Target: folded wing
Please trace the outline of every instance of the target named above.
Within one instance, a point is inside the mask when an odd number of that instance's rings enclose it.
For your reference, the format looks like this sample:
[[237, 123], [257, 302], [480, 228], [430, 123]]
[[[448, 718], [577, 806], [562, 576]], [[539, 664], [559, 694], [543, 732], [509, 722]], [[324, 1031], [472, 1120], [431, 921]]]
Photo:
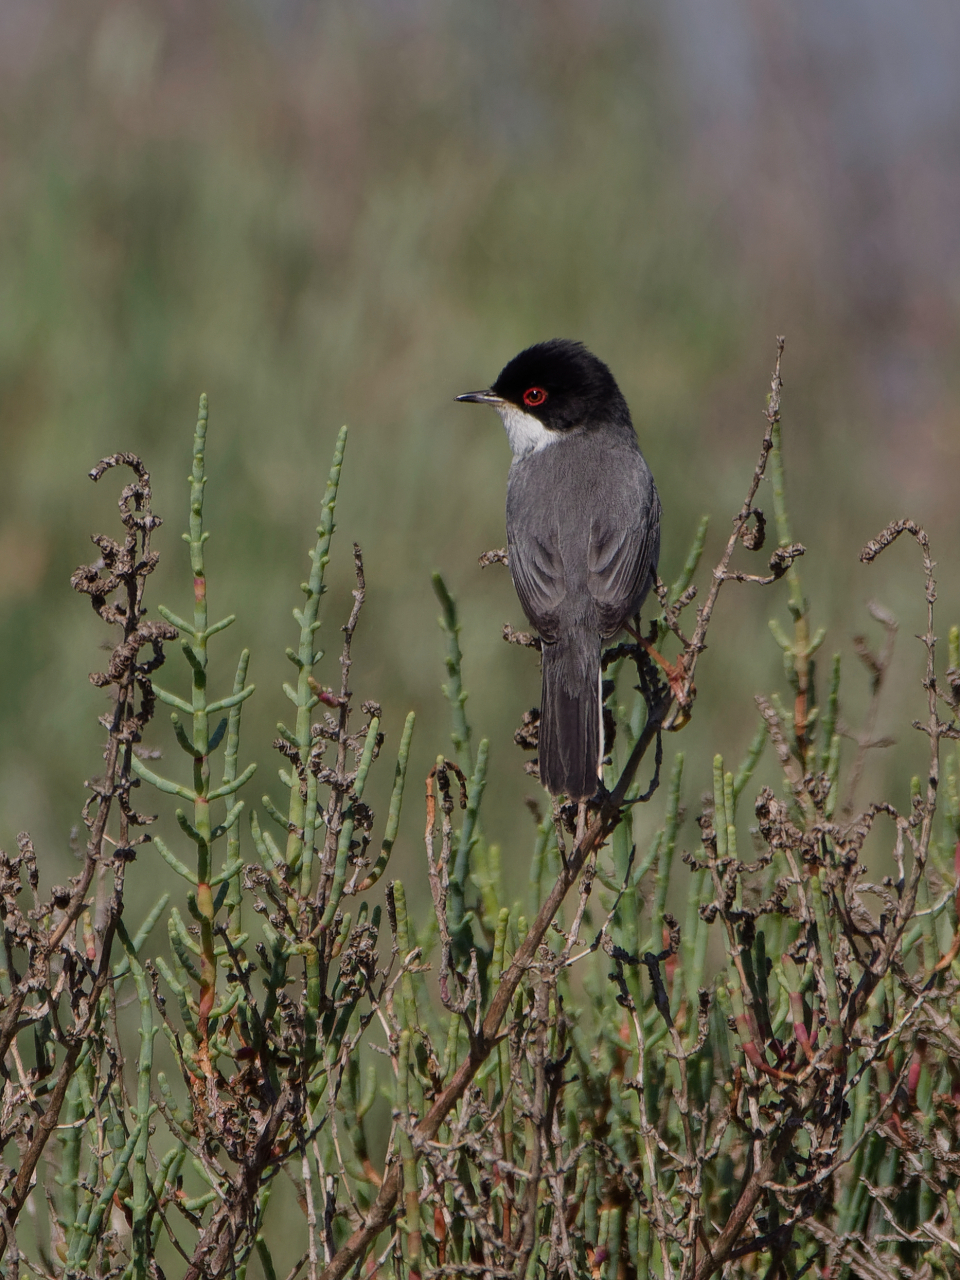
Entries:
[[588, 558], [588, 588], [597, 610], [600, 634], [605, 637], [613, 636], [639, 608], [652, 583], [659, 554], [659, 501], [654, 490], [646, 501], [641, 501], [631, 510], [607, 510], [595, 517], [591, 524]]

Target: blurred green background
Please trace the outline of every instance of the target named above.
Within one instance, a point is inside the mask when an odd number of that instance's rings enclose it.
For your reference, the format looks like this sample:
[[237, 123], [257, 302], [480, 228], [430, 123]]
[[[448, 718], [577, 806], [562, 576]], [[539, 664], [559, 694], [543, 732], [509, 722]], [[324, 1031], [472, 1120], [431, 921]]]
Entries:
[[[104, 638], [87, 602], [69, 591], [69, 572], [93, 555], [89, 532], [116, 532], [114, 478], [93, 487], [85, 472], [114, 449], [141, 451], [153, 474], [162, 560], [151, 601], [187, 610], [186, 481], [198, 392], [210, 393], [208, 517], [211, 609], [240, 618], [213, 651], [214, 684], [226, 692], [240, 645], [253, 650], [242, 758], [262, 761], [248, 804], [276, 777], [269, 746], [279, 716], [292, 621], [337, 427], [351, 423], [325, 623], [328, 656], [318, 676], [331, 684], [352, 582], [351, 541], [366, 552], [368, 601], [358, 638], [353, 690], [383, 703], [390, 753], [409, 707], [419, 720], [397, 869], [420, 868], [421, 777], [450, 740], [431, 570], [440, 568], [461, 604], [469, 717], [493, 745], [485, 824], [521, 883], [531, 839], [519, 800], [532, 789], [511, 732], [539, 692], [535, 659], [499, 639], [502, 622], [523, 623], [506, 571], [476, 567], [479, 553], [502, 544], [508, 446], [495, 414], [452, 403], [456, 393], [486, 385], [519, 348], [554, 335], [581, 338], [611, 365], [626, 394], [664, 502], [662, 576], [675, 575], [701, 512], [713, 515], [707, 555], [715, 558], [754, 465], [777, 333], [785, 333], [785, 438], [794, 533], [809, 549], [799, 568], [831, 650], [846, 654], [845, 719], [855, 725], [867, 684], [850, 647], [875, 596], [902, 620], [895, 680], [879, 727], [901, 741], [876, 759], [862, 790], [903, 804], [924, 749], [907, 725], [920, 708], [922, 593], [916, 549], [903, 544], [868, 570], [857, 563], [860, 546], [890, 519], [907, 513], [928, 527], [940, 565], [943, 624], [959, 618], [957, 324], [960, 289], [960, 12], [931, 0], [822, 0], [799, 7], [782, 0], [575, 0], [522, 4], [460, 0], [251, 0], [197, 5], [181, 0], [2, 0], [0, 33], [0, 843], [29, 827], [52, 877], [74, 873], [68, 837], [99, 759], [101, 695], [86, 682]], [[766, 618], [785, 613], [785, 589], [727, 588], [700, 671], [697, 717], [683, 744], [692, 757], [687, 796], [694, 805], [714, 750], [738, 757], [757, 726], [752, 693], [783, 685]], [[128, 882], [133, 898], [154, 896], [166, 870], [147, 848]], [[187, 682], [175, 645], [165, 682], [181, 689]], [[162, 712], [151, 739], [173, 746]]]

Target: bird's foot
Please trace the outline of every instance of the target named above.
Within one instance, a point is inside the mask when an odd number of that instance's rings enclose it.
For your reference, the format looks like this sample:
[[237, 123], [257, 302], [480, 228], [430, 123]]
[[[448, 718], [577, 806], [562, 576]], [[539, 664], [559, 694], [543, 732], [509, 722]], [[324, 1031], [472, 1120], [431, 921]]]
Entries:
[[688, 691], [686, 665], [682, 654], [676, 664], [669, 663], [657, 650], [650, 641], [640, 638], [639, 642], [651, 657], [662, 669], [671, 691], [675, 699], [681, 708], [685, 710], [690, 706], [695, 688], [692, 684]]
[[631, 626], [627, 625], [625, 629], [661, 668], [667, 681], [673, 696], [682, 710], [687, 710], [692, 702], [692, 696], [695, 692], [695, 686], [691, 684], [688, 691], [685, 655], [681, 654], [676, 664], [672, 664], [660, 654], [651, 641], [645, 638]]

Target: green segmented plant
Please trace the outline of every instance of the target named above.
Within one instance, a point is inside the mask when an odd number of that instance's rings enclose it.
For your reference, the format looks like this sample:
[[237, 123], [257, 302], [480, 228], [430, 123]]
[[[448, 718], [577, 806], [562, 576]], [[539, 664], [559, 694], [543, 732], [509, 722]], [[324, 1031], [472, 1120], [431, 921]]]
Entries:
[[[241, 947], [246, 938], [240, 934], [239, 841], [234, 831], [245, 804], [235, 797], [257, 769], [253, 761], [238, 776], [237, 769], [241, 707], [256, 689], [245, 682], [250, 652], [241, 652], [231, 694], [210, 700], [207, 689], [208, 641], [236, 622], [235, 614], [209, 624], [204, 548], [209, 535], [203, 524], [206, 467], [207, 397], [202, 395], [194, 438], [190, 492], [189, 530], [183, 536], [188, 545], [193, 583], [194, 614], [192, 624], [161, 605], [158, 612], [181, 636], [181, 648], [191, 670], [191, 701], [155, 685], [156, 698], [172, 708], [171, 719], [178, 744], [192, 761], [191, 786], [160, 776], [135, 757], [134, 770], [143, 781], [192, 805], [192, 821], [180, 807], [176, 811], [177, 824], [196, 848], [196, 871], [192, 871], [159, 836], [153, 839], [164, 860], [190, 885], [185, 898], [191, 915], [199, 925], [199, 938], [192, 937], [177, 910], [170, 914], [170, 937], [174, 966], [173, 971], [158, 957], [165, 980], [176, 995], [186, 1022], [185, 1035], [179, 1046], [195, 1074], [212, 1079], [217, 1060], [228, 1046], [216, 1036], [220, 1020], [242, 996], [237, 984], [219, 1006], [217, 1000], [217, 961], [227, 956], [226, 944], [214, 941], [218, 916], [227, 904], [232, 928], [232, 947]], [[211, 786], [211, 755], [223, 746], [222, 781]], [[225, 858], [218, 872], [213, 871], [213, 853], [216, 842], [225, 841]], [[220, 800], [227, 806], [222, 819], [216, 823], [210, 807]], [[180, 716], [190, 716], [191, 732], [187, 731]]]
[[[86, 815], [91, 851], [76, 884], [45, 899], [31, 841], [0, 861], [4, 909], [0, 1017], [5, 1078], [4, 1149], [0, 1243], [9, 1275], [25, 1260], [48, 1276], [263, 1275], [422, 1277], [452, 1275], [693, 1280], [714, 1276], [952, 1277], [960, 1265], [960, 1073], [960, 668], [960, 630], [950, 629], [945, 669], [933, 630], [936, 587], [928, 536], [911, 521], [896, 521], [863, 549], [870, 562], [906, 533], [920, 548], [927, 615], [922, 678], [929, 760], [905, 807], [855, 801], [893, 653], [894, 620], [874, 606], [885, 640], [878, 654], [858, 640], [873, 694], [855, 749], [843, 746], [845, 681], [837, 655], [820, 705], [814, 658], [825, 637], [805, 596], [787, 512], [777, 367], [755, 474], [688, 636], [684, 629], [707, 544], [702, 520], [678, 580], [659, 590], [658, 646], [680, 648], [669, 687], [640, 645], [617, 644], [604, 657], [613, 721], [605, 798], [587, 811], [534, 797], [500, 849], [483, 832], [492, 744], [469, 723], [456, 603], [437, 577], [454, 759], [439, 754], [426, 782], [425, 865], [406, 841], [404, 881], [386, 879], [400, 847], [414, 720], [352, 695], [352, 647], [366, 595], [362, 555], [354, 545], [355, 589], [333, 684], [324, 684], [320, 632], [347, 432], [337, 438], [289, 658], [298, 675], [281, 690], [296, 714], [277, 728], [282, 804], [268, 794], [249, 816], [253, 860], [243, 859], [241, 709], [253, 692], [243, 651], [225, 696], [210, 696], [208, 642], [234, 619], [209, 624], [205, 562], [206, 400], [194, 436], [188, 541], [193, 622], [161, 609], [162, 622], [145, 621], [142, 588], [154, 564], [149, 478], [138, 458], [117, 454], [94, 472], [130, 465], [135, 477], [120, 496], [125, 543], [98, 538], [106, 565], [79, 570], [74, 580], [124, 637], [97, 683], [114, 689], [105, 778], [94, 782]], [[664, 750], [664, 734], [697, 725], [694, 675], [720, 589], [731, 580], [775, 588], [782, 579], [791, 629], [770, 627], [784, 657], [785, 689], [757, 693], [758, 729], [735, 766], [723, 741], [701, 779], [694, 752]], [[125, 923], [123, 884], [154, 856], [131, 801], [138, 783], [177, 797], [179, 837], [161, 828], [152, 840], [180, 890], [158, 900], [136, 930]], [[175, 739], [191, 763], [186, 782], [136, 754], [157, 699], [171, 708]], [[735, 569], [733, 555], [762, 549], [766, 522], [755, 498], [769, 468], [777, 539], [766, 574]], [[187, 663], [188, 697], [152, 683], [175, 627]], [[368, 800], [381, 757], [394, 763], [382, 825]], [[414, 878], [425, 869], [433, 910], [422, 916]], [[525, 904], [511, 863], [530, 857]], [[158, 953], [151, 931], [166, 918], [169, 956]], [[529, 717], [516, 740], [536, 750]]]

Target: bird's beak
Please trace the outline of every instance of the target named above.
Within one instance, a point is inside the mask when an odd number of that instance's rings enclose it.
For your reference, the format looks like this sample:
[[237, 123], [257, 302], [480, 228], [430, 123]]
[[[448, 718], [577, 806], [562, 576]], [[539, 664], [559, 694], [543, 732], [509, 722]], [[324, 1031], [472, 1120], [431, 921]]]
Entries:
[[494, 406], [498, 406], [503, 403], [502, 398], [498, 396], [491, 390], [480, 391], [462, 394], [456, 397], [457, 402], [467, 402], [485, 404]]

